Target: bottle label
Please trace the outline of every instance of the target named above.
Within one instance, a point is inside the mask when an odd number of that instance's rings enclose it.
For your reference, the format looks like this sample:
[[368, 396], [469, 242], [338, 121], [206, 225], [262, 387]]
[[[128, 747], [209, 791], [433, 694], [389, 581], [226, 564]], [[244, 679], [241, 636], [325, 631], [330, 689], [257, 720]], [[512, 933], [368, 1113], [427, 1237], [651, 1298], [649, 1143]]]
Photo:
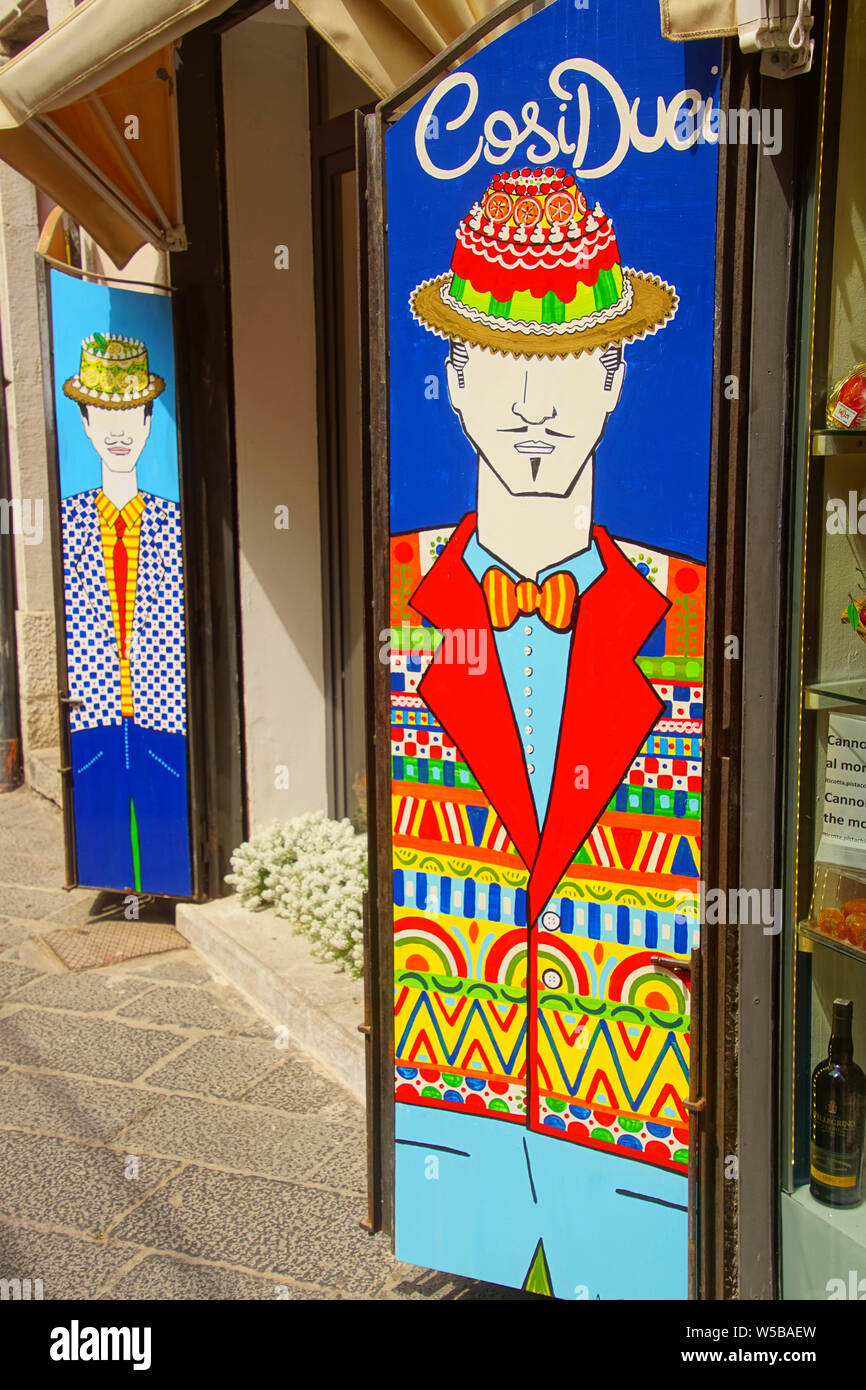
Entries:
[[838, 1188], [854, 1188], [857, 1184], [857, 1180], [856, 1176], [835, 1176], [819, 1170], [813, 1161], [811, 1168], [811, 1177], [827, 1186]]
[[811, 1147], [811, 1175], [817, 1181], [834, 1188], [849, 1188], [857, 1186], [860, 1174], [860, 1154], [844, 1155], [837, 1152], [832, 1152], [813, 1143]]
[[851, 1140], [856, 1132], [856, 1122], [854, 1118], [843, 1115], [833, 1114], [828, 1110], [823, 1113], [814, 1115], [814, 1126], [816, 1134], [820, 1135], [822, 1131], [832, 1141], [846, 1142]]

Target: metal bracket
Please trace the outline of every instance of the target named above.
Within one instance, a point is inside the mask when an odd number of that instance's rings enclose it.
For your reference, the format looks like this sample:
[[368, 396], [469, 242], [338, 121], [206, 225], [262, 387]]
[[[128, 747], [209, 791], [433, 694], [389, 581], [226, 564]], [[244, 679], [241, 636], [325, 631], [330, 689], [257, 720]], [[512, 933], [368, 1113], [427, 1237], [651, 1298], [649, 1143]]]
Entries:
[[814, 51], [814, 42], [810, 36], [814, 24], [810, 0], [792, 0], [796, 7], [794, 16], [771, 13], [772, 6], [765, 0], [737, 0], [737, 31], [742, 52], [757, 52], [761, 53], [760, 68], [762, 75], [783, 79], [807, 73], [811, 69]]
[[784, 79], [808, 73], [813, 64], [815, 41], [810, 39], [801, 50], [773, 49], [762, 53], [760, 61], [760, 70], [763, 75], [779, 79]]
[[668, 971], [672, 973], [682, 972], [687, 974], [691, 974], [692, 966], [690, 960], [676, 960], [664, 955], [654, 954], [650, 956], [651, 964], [657, 967]]

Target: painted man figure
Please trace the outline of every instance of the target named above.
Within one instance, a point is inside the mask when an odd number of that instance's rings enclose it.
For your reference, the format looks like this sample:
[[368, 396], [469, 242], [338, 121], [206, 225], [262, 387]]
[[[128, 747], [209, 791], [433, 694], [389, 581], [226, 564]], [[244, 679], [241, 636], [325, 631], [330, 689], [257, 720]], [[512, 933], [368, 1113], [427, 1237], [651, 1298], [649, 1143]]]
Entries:
[[612, 223], [561, 169], [501, 174], [460, 224], [451, 271], [416, 288], [411, 303], [416, 319], [449, 342], [449, 400], [478, 458], [477, 509], [453, 527], [393, 539], [395, 621], [472, 635], [475, 661], [460, 660], [461, 643], [444, 641], [432, 663], [404, 649], [393, 661], [397, 1146], [397, 1253], [402, 1259], [567, 1297], [686, 1296], [688, 957], [697, 935], [691, 905], [699, 878], [702, 567], [664, 552], [614, 540], [592, 519], [596, 452], [625, 383], [623, 344], [656, 332], [676, 314], [677, 294], [656, 277], [622, 268]]
[[164, 389], [164, 380], [150, 372], [144, 344], [111, 334], [95, 333], [82, 343], [80, 371], [64, 383], [64, 393], [79, 406], [84, 430], [101, 463], [101, 486], [66, 497], [61, 504], [77, 878], [82, 885], [182, 896], [191, 894], [186, 755], [186, 690], [182, 550], [179, 504], [139, 490], [137, 468], [150, 433], [154, 401]]

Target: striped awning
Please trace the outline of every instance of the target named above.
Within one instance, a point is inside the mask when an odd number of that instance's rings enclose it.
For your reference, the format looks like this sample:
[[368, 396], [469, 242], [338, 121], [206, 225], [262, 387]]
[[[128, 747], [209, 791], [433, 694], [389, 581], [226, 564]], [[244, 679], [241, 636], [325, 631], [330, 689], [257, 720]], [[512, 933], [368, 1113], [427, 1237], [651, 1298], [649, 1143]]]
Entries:
[[182, 249], [185, 243], [179, 170], [176, 111], [175, 43], [184, 33], [229, 8], [233, 0], [83, 0], [69, 15], [0, 68], [0, 158], [23, 174], [81, 224], [119, 267], [147, 241], [163, 250]]

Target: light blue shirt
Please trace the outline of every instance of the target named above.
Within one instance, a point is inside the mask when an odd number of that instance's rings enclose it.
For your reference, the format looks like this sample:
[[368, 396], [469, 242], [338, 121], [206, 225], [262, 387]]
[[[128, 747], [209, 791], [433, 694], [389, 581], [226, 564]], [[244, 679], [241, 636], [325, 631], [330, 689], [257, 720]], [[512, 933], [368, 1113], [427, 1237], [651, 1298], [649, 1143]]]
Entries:
[[[536, 613], [529, 615], [520, 614], [511, 628], [494, 630], [495, 646], [520, 739], [539, 826], [544, 823], [550, 796], [560, 731], [573, 629], [557, 632], [547, 626]], [[585, 550], [540, 572], [535, 582], [541, 585], [545, 579], [560, 571], [570, 571], [576, 582], [579, 594], [584, 593], [604, 571], [604, 565], [594, 540]], [[495, 566], [504, 571], [516, 582], [523, 578], [482, 546], [474, 530], [464, 550], [464, 561], [480, 584], [486, 571]]]

